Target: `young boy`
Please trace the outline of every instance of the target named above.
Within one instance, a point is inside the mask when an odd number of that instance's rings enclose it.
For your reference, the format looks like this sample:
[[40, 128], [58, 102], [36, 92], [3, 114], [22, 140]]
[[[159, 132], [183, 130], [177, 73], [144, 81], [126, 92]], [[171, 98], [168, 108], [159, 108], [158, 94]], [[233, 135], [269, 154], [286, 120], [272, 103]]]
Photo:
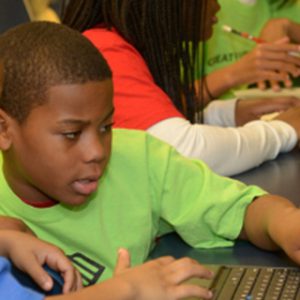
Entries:
[[[23, 220], [38, 237], [61, 248], [81, 272], [85, 286], [111, 277], [114, 266], [116, 250], [124, 246], [131, 254], [133, 266], [144, 262], [153, 246], [156, 237], [175, 230], [191, 247], [208, 247], [231, 246], [236, 238], [248, 239], [259, 247], [272, 250], [282, 247], [290, 257], [299, 263], [300, 212], [291, 202], [281, 197], [269, 195], [258, 187], [245, 185], [239, 182], [214, 174], [203, 163], [182, 157], [170, 146], [142, 132], [123, 130], [110, 131], [113, 121], [113, 90], [110, 71], [105, 61], [94, 46], [77, 32], [58, 24], [43, 22], [36, 22], [19, 26], [0, 36], [0, 60], [4, 66], [0, 104], [0, 147], [2, 151], [0, 181], [0, 214]], [[173, 283], [178, 285], [188, 278], [187, 267], [182, 264], [182, 272], [173, 277]], [[210, 274], [202, 268], [197, 276], [207, 278]], [[202, 290], [202, 296], [208, 299], [212, 295], [206, 290]], [[177, 297], [188, 297], [178, 292]], [[166, 299], [177, 298], [173, 295]]]

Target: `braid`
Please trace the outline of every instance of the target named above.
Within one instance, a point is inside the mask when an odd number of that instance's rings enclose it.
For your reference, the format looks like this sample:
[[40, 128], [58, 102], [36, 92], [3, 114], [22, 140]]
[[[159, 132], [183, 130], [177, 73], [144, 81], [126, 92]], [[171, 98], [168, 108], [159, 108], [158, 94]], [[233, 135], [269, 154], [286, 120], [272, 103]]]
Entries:
[[62, 0], [62, 14], [64, 19], [63, 22], [64, 23], [77, 30], [82, 32], [84, 30], [92, 27], [96, 24], [103, 21], [103, 16], [101, 15], [102, 7], [102, 1], [86, 0]]
[[64, 24], [82, 32], [100, 23], [107, 28], [114, 28], [131, 44], [138, 50], [145, 60], [157, 85], [162, 88], [171, 99], [175, 105], [190, 121], [194, 121], [195, 112], [201, 108], [196, 100], [194, 81], [195, 57], [199, 41], [203, 34], [204, 29], [202, 25], [205, 17], [206, 0], [70, 0], [63, 13], [62, 19]]

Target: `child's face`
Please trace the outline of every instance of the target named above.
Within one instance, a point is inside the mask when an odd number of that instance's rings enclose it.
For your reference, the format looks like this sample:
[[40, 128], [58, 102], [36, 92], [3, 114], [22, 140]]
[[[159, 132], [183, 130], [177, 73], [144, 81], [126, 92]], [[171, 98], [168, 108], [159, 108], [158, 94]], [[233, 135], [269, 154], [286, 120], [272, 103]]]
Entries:
[[113, 111], [112, 96], [113, 92], [111, 79], [99, 82], [91, 82], [83, 84], [65, 85], [56, 86], [49, 89], [48, 101], [44, 104], [33, 109], [24, 123], [20, 125], [14, 120], [10, 120], [9, 136], [11, 140], [10, 147], [4, 151], [4, 170], [7, 181], [18, 196], [23, 199], [34, 202], [41, 202], [53, 199], [66, 204], [75, 205], [83, 203], [97, 188], [99, 179], [102, 175], [108, 162], [111, 151], [111, 128]]
[[[216, 18], [217, 13], [220, 9], [220, 4], [219, 6], [218, 0], [204, 0], [206, 1], [201, 1], [203, 17], [199, 11], [199, 18], [205, 18], [201, 22], [201, 26], [203, 26], [199, 33], [201, 35], [195, 37], [199, 39], [199, 41], [205, 41], [209, 39], [212, 35], [213, 31], [213, 27], [217, 22], [217, 16]], [[193, 19], [197, 3], [186, 0], [182, 3], [184, 3], [184, 10], [183, 12], [185, 20], [185, 24], [187, 24], [187, 27], [185, 29], [188, 34], [189, 38], [193, 39], [194, 38], [195, 30], [194, 24], [189, 21]]]
[[208, 0], [207, 3], [207, 5], [205, 17], [205, 34], [203, 38], [204, 41], [208, 40], [212, 35], [213, 31], [213, 25], [217, 23], [217, 19], [216, 15], [217, 13], [220, 9], [220, 5], [219, 5], [217, 0]]

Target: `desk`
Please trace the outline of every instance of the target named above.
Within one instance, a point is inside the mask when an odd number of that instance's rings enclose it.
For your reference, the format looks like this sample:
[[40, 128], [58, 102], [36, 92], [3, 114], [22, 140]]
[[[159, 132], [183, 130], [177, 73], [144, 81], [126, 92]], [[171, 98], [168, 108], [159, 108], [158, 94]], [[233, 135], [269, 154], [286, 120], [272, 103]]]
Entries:
[[[165, 255], [172, 255], [177, 258], [185, 256], [191, 257], [204, 264], [232, 264], [282, 266], [293, 266], [294, 264], [281, 252], [270, 252], [261, 250], [245, 241], [237, 241], [234, 247], [213, 249], [206, 250], [202, 249], [194, 249], [189, 246], [175, 234], [169, 234], [160, 239], [157, 246], [149, 257], [153, 258]], [[271, 193], [280, 195], [288, 198], [300, 207], [300, 151], [295, 151], [288, 154], [282, 154], [275, 160], [267, 162], [259, 167], [234, 177], [248, 184], [257, 184]]]
[[254, 184], [258, 185], [266, 190], [271, 193], [283, 196], [287, 198], [292, 201], [295, 205], [300, 206], [300, 151], [297, 150], [286, 154], [282, 154], [275, 160], [270, 161], [265, 163], [258, 167], [249, 171], [243, 173], [234, 177], [235, 178], [247, 184]]

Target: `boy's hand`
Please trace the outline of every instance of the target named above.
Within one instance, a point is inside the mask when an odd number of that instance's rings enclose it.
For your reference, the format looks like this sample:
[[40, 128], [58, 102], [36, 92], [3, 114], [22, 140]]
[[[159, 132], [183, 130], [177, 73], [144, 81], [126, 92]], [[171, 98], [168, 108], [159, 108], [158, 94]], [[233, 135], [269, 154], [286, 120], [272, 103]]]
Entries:
[[60, 249], [35, 237], [28, 234], [15, 231], [2, 230], [0, 233], [0, 243], [1, 245], [0, 254], [6, 256], [11, 259], [15, 266], [21, 270], [29, 274], [38, 285], [43, 289], [47, 291], [53, 287], [53, 280], [43, 268], [42, 265], [47, 264], [52, 269], [61, 273], [64, 280], [63, 294], [82, 288], [81, 277], [78, 271], [74, 268], [69, 260]]
[[128, 283], [133, 292], [131, 298], [134, 299], [152, 300], [153, 299], [160, 300], [183, 299], [187, 297], [197, 297], [205, 299], [212, 299], [212, 293], [207, 289], [202, 287], [187, 283], [185, 281], [193, 277], [203, 278], [208, 279], [212, 278], [213, 274], [194, 260], [188, 258], [184, 258], [176, 260], [171, 257], [162, 257], [145, 263], [136, 267], [130, 268], [130, 257], [128, 251], [120, 248], [117, 265], [115, 269], [115, 279], [122, 280]]

